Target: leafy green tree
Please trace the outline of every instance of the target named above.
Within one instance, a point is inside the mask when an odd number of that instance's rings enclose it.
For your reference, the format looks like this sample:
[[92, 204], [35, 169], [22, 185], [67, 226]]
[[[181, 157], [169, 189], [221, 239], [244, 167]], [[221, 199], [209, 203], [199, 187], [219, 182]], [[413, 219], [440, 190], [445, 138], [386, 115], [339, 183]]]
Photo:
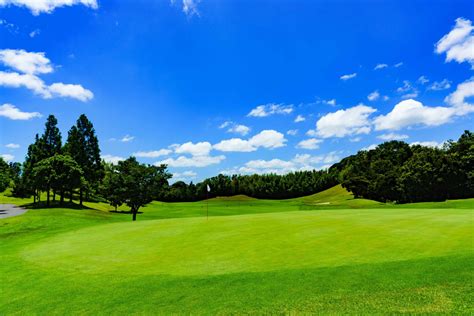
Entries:
[[4, 160], [0, 155], [0, 192], [2, 192], [6, 190], [9, 185], [11, 177], [10, 176], [9, 167], [8, 163], [4, 161]]
[[167, 184], [167, 180], [172, 177], [166, 170], [166, 165], [157, 166], [141, 164], [132, 156], [126, 160], [119, 162], [107, 183], [109, 187], [106, 189], [113, 198], [111, 202], [115, 204], [120, 203], [124, 203], [131, 208], [132, 220], [135, 221], [139, 208], [151, 202]]
[[62, 145], [61, 134], [57, 125], [58, 121], [54, 115], [49, 115], [46, 122], [44, 134], [42, 136], [42, 142], [39, 143], [39, 146], [42, 146], [41, 150], [44, 155], [45, 156], [40, 158], [48, 158], [61, 153]]
[[99, 143], [93, 125], [83, 113], [78, 119], [75, 126], [72, 126], [68, 134], [67, 142], [65, 146], [65, 150], [81, 167], [84, 173], [85, 185], [80, 187], [79, 197], [81, 206], [83, 202], [83, 194], [85, 190], [88, 195], [91, 189], [97, 190], [101, 181], [104, 176], [104, 169], [101, 161]]

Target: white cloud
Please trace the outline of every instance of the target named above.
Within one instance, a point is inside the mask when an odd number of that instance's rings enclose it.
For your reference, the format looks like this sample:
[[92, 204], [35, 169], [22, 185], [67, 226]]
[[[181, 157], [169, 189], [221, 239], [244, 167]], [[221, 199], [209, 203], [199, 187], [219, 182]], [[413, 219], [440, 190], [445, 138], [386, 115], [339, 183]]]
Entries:
[[57, 8], [65, 6], [71, 6], [80, 4], [84, 5], [93, 9], [97, 9], [98, 5], [96, 0], [0, 0], [0, 7], [8, 6], [13, 5], [21, 7], [25, 7], [31, 11], [33, 15], [38, 15], [42, 13], [51, 13]]
[[368, 117], [377, 110], [376, 109], [361, 104], [345, 110], [339, 110], [335, 112], [326, 114], [319, 119], [316, 124], [317, 135], [324, 138], [335, 137], [344, 137], [350, 135], [367, 134], [371, 131], [370, 124]]
[[377, 144], [372, 144], [368, 146], [360, 149], [360, 150], [369, 151], [374, 149], [379, 145]]
[[330, 100], [325, 100], [325, 103], [329, 105], [334, 106], [336, 105], [336, 99], [332, 99]]
[[405, 94], [400, 97], [403, 99], [412, 99], [417, 97], [418, 96], [418, 92], [416, 91], [414, 92]]
[[20, 144], [10, 143], [4, 146], [7, 148], [13, 149], [17, 149], [20, 148], [20, 145], [18, 145]]
[[14, 72], [8, 72], [0, 71], [0, 86], [15, 88], [23, 87], [28, 89], [32, 91], [36, 94], [41, 96], [44, 98], [51, 98], [51, 94], [48, 90], [44, 82], [38, 77], [34, 75], [28, 74], [21, 74]]
[[459, 63], [465, 62], [469, 62], [474, 69], [474, 37], [473, 32], [474, 28], [470, 20], [458, 18], [454, 27], [451, 31], [440, 39], [436, 45], [435, 52], [439, 54], [446, 53], [446, 62], [449, 62], [453, 60]]
[[397, 68], [403, 65], [403, 62], [400, 62], [396, 64], [395, 63], [394, 67]]
[[444, 144], [443, 142], [429, 141], [423, 141], [421, 142], [413, 142], [409, 144], [412, 146], [419, 145], [427, 147], [438, 148], [442, 148]]
[[240, 124], [235, 123], [231, 121], [226, 121], [219, 126], [220, 129], [226, 128], [228, 127], [227, 131], [228, 133], [232, 133], [239, 134], [244, 136], [248, 134], [249, 133], [251, 129], [247, 126]]
[[295, 118], [294, 122], [299, 123], [297, 122], [302, 122], [306, 120], [304, 116], [300, 115], [299, 115]]
[[23, 112], [19, 109], [13, 105], [9, 104], [3, 104], [0, 108], [0, 116], [2, 116], [8, 118], [12, 120], [29, 120], [33, 118], [39, 117], [43, 116], [40, 113], [36, 112]]
[[387, 141], [394, 140], [403, 140], [409, 138], [409, 136], [404, 134], [389, 133], [387, 134], [382, 134], [376, 137], [379, 139]]
[[173, 151], [169, 149], [159, 149], [161, 150], [153, 151], [141, 151], [133, 153], [133, 156], [141, 158], [155, 158], [168, 155]]
[[155, 165], [165, 164], [171, 167], [204, 167], [215, 164], [218, 164], [226, 158], [222, 155], [216, 156], [206, 156], [200, 155], [198, 156], [194, 156], [190, 157], [180, 156], [177, 158], [169, 158], [155, 163]]
[[10, 162], [13, 161], [15, 157], [13, 155], [9, 154], [0, 154], [0, 158], [1, 156], [6, 162]]
[[386, 64], [377, 64], [374, 68], [374, 70], [377, 70], [382, 69], [388, 67], [388, 65]]
[[448, 107], [433, 107], [425, 106], [420, 102], [411, 99], [402, 101], [396, 105], [394, 107], [388, 114], [379, 116], [374, 119], [375, 127], [376, 130], [398, 130], [408, 126], [416, 125], [435, 126], [441, 125], [448, 122], [455, 113], [455, 109]]
[[385, 95], [384, 97], [383, 95], [383, 100], [386, 101], [388, 101], [390, 98], [389, 97]]
[[197, 174], [196, 172], [189, 170], [188, 171], [180, 172], [176, 172], [172, 173], [172, 179], [176, 181], [180, 181], [188, 180], [196, 178]]
[[313, 137], [317, 137], [318, 135], [317, 131], [313, 129], [308, 130], [305, 134], [308, 136]]
[[375, 101], [380, 97], [380, 93], [376, 90], [377, 91], [374, 91], [367, 96], [368, 100], [371, 101]]
[[173, 145], [172, 148], [174, 148], [175, 153], [182, 154], [190, 154], [193, 156], [208, 156], [212, 148], [212, 145], [208, 142], [200, 142], [196, 143], [188, 142], [180, 145]]
[[239, 138], [235, 138], [224, 140], [213, 146], [213, 148], [221, 151], [228, 152], [250, 152], [255, 151], [260, 147], [264, 148], [271, 149], [277, 148], [285, 146], [286, 139], [283, 134], [274, 130], [264, 130], [247, 140], [244, 140]]
[[429, 82], [429, 79], [425, 76], [423, 75], [419, 77], [417, 81], [419, 83], [423, 85]]
[[102, 155], [101, 157], [104, 161], [109, 163], [116, 164], [120, 161], [122, 161], [126, 159], [123, 157], [110, 155], [108, 154], [106, 155]]
[[340, 79], [345, 81], [356, 77], [357, 75], [357, 73], [351, 73], [353, 74], [349, 74], [343, 75], [341, 76]]
[[40, 34], [40, 30], [38, 29], [36, 29], [34, 30], [29, 33], [29, 35], [32, 39], [33, 38], [39, 35]]
[[312, 149], [317, 149], [319, 148], [319, 144], [323, 141], [322, 140], [314, 138], [310, 138], [310, 139], [303, 140], [298, 143], [296, 147], [298, 148], [305, 149], [314, 150]]
[[128, 135], [123, 136], [120, 140], [122, 142], [129, 142], [133, 141], [135, 137], [133, 136], [131, 136], [127, 134]]
[[254, 117], [265, 117], [276, 114], [288, 114], [292, 113], [294, 109], [292, 105], [287, 105], [280, 103], [281, 104], [269, 103], [264, 105], [260, 105], [250, 111], [247, 116]]
[[402, 86], [396, 89], [398, 93], [402, 93], [404, 94], [400, 97], [403, 99], [407, 99], [414, 98], [418, 96], [418, 90], [414, 87], [411, 85], [410, 81], [406, 80], [403, 81], [403, 86]]
[[434, 90], [436, 91], [449, 89], [451, 87], [451, 83], [449, 80], [445, 79], [441, 80], [443, 81], [437, 82], [433, 82], [428, 88], [428, 90]]
[[298, 131], [297, 129], [293, 129], [289, 130], [285, 133], [288, 135], [293, 136], [297, 135]]
[[81, 85], [73, 84], [53, 83], [48, 89], [50, 93], [54, 96], [64, 97], [68, 97], [76, 99], [85, 102], [93, 98], [93, 93], [89, 90], [82, 87]]
[[7, 66], [20, 72], [33, 75], [38, 74], [42, 74], [49, 73], [53, 72], [53, 68], [51, 63], [49, 59], [45, 57], [45, 52], [28, 52], [24, 50], [20, 49], [17, 50], [13, 49], [4, 49], [0, 51], [0, 62]]
[[455, 91], [449, 95], [445, 98], [445, 102], [450, 105], [456, 109], [456, 115], [464, 115], [469, 113], [474, 112], [474, 104], [465, 101], [468, 98], [472, 98], [474, 95], [474, 77], [473, 77], [458, 85]]
[[182, 9], [184, 13], [188, 16], [192, 16], [195, 15], [199, 16], [199, 14], [198, 7], [197, 7], [200, 0], [182, 0]]
[[355, 137], [348, 140], [351, 142], [358, 142], [362, 140], [362, 138], [360, 137]]

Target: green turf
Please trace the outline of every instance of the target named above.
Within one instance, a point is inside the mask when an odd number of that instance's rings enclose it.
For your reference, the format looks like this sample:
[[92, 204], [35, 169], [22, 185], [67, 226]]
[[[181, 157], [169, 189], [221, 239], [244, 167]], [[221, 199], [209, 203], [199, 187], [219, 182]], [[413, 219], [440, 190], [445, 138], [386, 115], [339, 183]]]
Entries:
[[[31, 210], [22, 216], [0, 220], [0, 314], [148, 314], [191, 313], [202, 314], [283, 313], [299, 314], [316, 313], [424, 313], [473, 314], [472, 298], [474, 246], [474, 199], [402, 205], [390, 205], [354, 198], [340, 187], [335, 188], [304, 198], [277, 201], [259, 200], [242, 196], [192, 203], [153, 203], [144, 209], [137, 222], [132, 222], [129, 214], [110, 213], [111, 208], [104, 204], [86, 203], [89, 209], [56, 208]], [[31, 202], [3, 196], [0, 203], [24, 204]], [[204, 216], [209, 205], [209, 220]]]

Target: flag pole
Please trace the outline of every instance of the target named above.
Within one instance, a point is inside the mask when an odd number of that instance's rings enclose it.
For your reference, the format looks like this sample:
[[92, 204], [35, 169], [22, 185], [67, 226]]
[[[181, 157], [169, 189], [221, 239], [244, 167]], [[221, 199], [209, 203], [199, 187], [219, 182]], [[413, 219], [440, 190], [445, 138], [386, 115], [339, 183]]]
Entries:
[[208, 220], [208, 216], [209, 204], [209, 197], [210, 187], [207, 183], [206, 188], [206, 220]]

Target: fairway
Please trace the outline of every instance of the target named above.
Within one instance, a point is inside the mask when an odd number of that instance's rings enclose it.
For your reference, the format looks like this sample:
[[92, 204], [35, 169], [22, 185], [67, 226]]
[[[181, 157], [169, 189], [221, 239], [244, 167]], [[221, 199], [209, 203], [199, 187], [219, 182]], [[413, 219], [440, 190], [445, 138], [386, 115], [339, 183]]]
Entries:
[[[137, 222], [131, 222], [129, 214], [109, 213], [110, 207], [103, 204], [88, 203], [89, 209], [33, 209], [20, 216], [0, 220], [0, 276], [0, 310], [7, 314], [17, 313], [64, 314], [185, 313], [191, 310], [198, 314], [269, 313], [472, 313], [473, 251], [473, 199], [430, 203], [407, 204], [399, 206], [354, 198], [340, 187], [336, 187], [304, 198], [277, 201], [250, 199], [243, 197], [213, 199], [209, 201], [209, 220], [205, 215], [207, 202], [181, 203], [153, 203], [144, 209]], [[0, 202], [22, 204], [28, 201], [0, 196]]]

